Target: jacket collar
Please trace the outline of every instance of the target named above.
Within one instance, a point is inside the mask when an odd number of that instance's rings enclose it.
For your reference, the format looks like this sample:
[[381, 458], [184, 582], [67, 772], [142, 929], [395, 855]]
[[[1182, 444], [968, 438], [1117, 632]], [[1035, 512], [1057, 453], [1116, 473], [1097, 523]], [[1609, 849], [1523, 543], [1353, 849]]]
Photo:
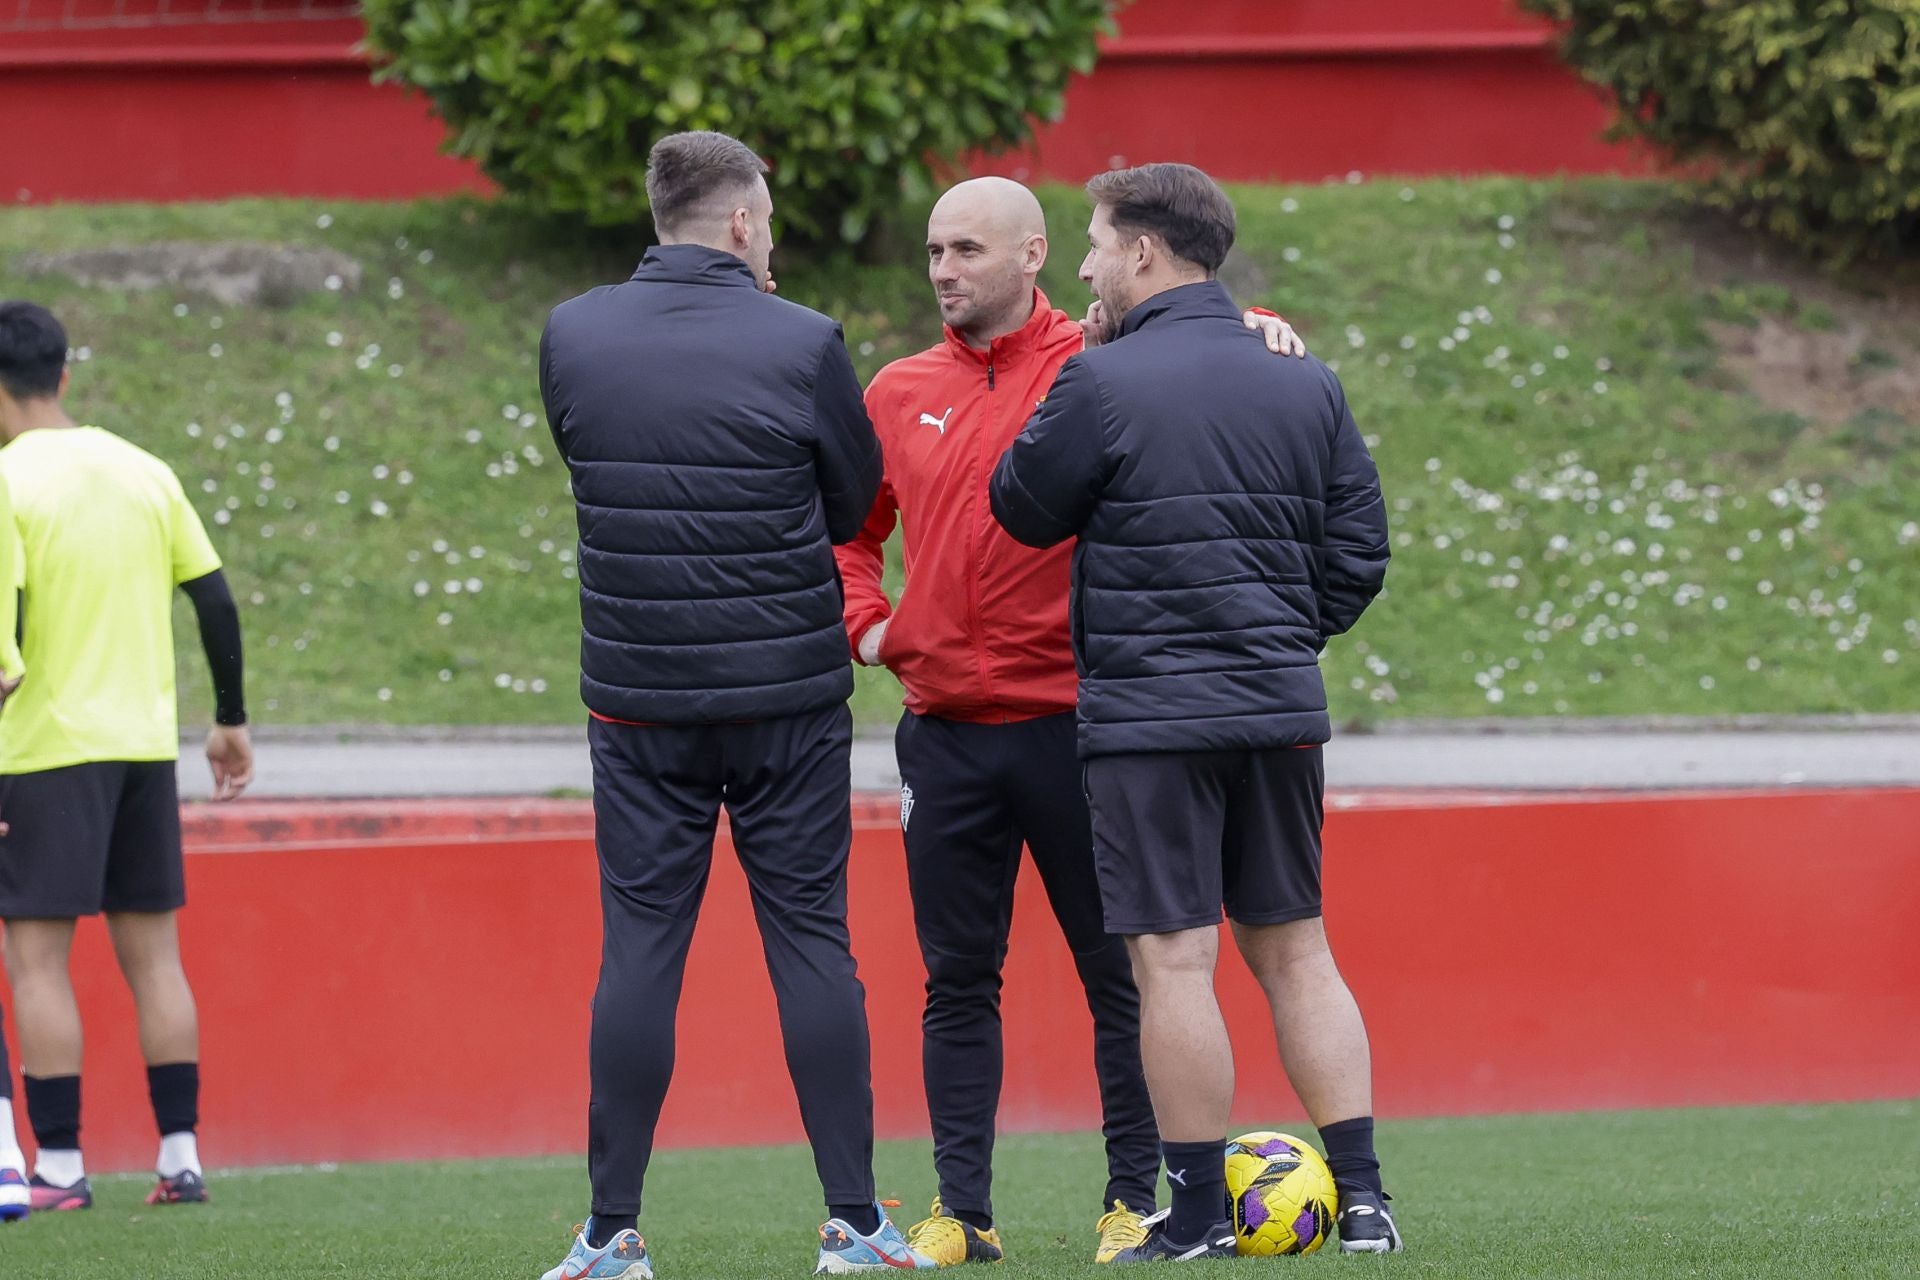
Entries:
[[647, 249], [640, 264], [632, 276], [634, 281], [757, 287], [751, 269], [745, 261], [732, 254], [695, 244], [656, 245]]
[[946, 348], [959, 360], [977, 366], [1004, 365], [1022, 358], [1044, 347], [1054, 336], [1061, 319], [1043, 291], [1036, 287], [1033, 292], [1033, 311], [1027, 322], [1018, 330], [994, 339], [986, 351], [974, 349], [950, 327], [943, 326]]
[[1217, 279], [1173, 287], [1158, 294], [1131, 309], [1122, 322], [1119, 336], [1124, 337], [1144, 326], [1162, 321], [1206, 317], [1237, 316], [1231, 296]]

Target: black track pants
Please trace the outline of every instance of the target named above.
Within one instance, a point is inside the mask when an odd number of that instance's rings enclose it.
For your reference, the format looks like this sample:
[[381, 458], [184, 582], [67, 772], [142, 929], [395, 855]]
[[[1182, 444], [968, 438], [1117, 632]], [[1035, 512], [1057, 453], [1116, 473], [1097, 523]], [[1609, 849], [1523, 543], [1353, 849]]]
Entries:
[[637, 1215], [656, 1124], [673, 1068], [675, 1019], [688, 947], [708, 877], [718, 813], [724, 803], [748, 884], [778, 1007], [787, 1061], [827, 1204], [871, 1203], [873, 1114], [865, 991], [856, 974], [846, 922], [846, 868], [850, 845], [850, 715], [844, 705], [816, 713], [750, 724], [679, 727], [624, 726], [595, 721], [590, 725], [604, 929], [602, 965], [592, 1017], [589, 1165], [595, 1215]]
[[923, 1027], [923, 1062], [941, 1197], [947, 1210], [991, 1214], [991, 1161], [1004, 1066], [999, 996], [1021, 850], [1026, 844], [1076, 964], [1094, 1022], [1095, 1062], [1103, 1109], [1109, 1177], [1100, 1208], [1119, 1198], [1143, 1213], [1153, 1206], [1160, 1158], [1158, 1137], [1139, 1055], [1139, 1000], [1123, 939], [1105, 933], [1093, 861], [1091, 831], [1071, 713], [1005, 724], [974, 724], [908, 713], [897, 730], [897, 753], [903, 780], [903, 825], [917, 933], [929, 976]]

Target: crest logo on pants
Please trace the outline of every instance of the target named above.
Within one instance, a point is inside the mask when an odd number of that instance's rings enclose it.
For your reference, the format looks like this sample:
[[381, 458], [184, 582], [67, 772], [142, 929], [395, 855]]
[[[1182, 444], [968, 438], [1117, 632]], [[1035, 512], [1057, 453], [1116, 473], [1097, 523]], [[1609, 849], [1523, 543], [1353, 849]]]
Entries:
[[901, 790], [901, 815], [900, 819], [903, 832], [908, 828], [910, 817], [914, 802], [914, 794], [911, 787], [903, 783]]

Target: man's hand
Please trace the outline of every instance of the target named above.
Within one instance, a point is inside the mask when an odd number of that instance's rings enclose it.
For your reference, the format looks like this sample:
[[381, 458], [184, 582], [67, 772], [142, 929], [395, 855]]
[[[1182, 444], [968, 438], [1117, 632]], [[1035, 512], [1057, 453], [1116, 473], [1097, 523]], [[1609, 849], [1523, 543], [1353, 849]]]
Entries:
[[869, 666], [881, 666], [880, 650], [890, 619], [875, 624], [862, 635], [858, 647], [858, 655], [862, 663]]
[[226, 801], [238, 798], [253, 780], [253, 756], [248, 728], [244, 726], [229, 726], [215, 725], [209, 732], [205, 752], [213, 774], [215, 800]]
[[1247, 328], [1261, 331], [1270, 352], [1301, 357], [1306, 356], [1306, 348], [1293, 329], [1281, 316], [1259, 310], [1248, 310], [1242, 317]]
[[1090, 349], [1102, 344], [1105, 339], [1105, 316], [1103, 304], [1096, 298], [1080, 322], [1084, 347]]

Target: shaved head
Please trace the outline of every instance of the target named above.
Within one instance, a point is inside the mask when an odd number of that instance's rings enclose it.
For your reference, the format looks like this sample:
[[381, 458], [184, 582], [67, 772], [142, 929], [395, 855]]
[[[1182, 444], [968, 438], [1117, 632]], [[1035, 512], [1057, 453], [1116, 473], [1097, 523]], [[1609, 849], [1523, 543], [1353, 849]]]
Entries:
[[1044, 214], [1036, 196], [1021, 183], [998, 177], [983, 177], [962, 182], [945, 193], [935, 205], [928, 223], [929, 272], [945, 323], [971, 345], [984, 350], [993, 339], [1021, 328], [1032, 314], [1034, 281], [1045, 261], [1047, 247]]
[[948, 190], [936, 204], [930, 218], [930, 227], [941, 225], [993, 232], [1016, 241], [1035, 235], [1045, 236], [1046, 231], [1043, 211], [1037, 198], [1026, 186], [1010, 179], [988, 176], [965, 181]]

